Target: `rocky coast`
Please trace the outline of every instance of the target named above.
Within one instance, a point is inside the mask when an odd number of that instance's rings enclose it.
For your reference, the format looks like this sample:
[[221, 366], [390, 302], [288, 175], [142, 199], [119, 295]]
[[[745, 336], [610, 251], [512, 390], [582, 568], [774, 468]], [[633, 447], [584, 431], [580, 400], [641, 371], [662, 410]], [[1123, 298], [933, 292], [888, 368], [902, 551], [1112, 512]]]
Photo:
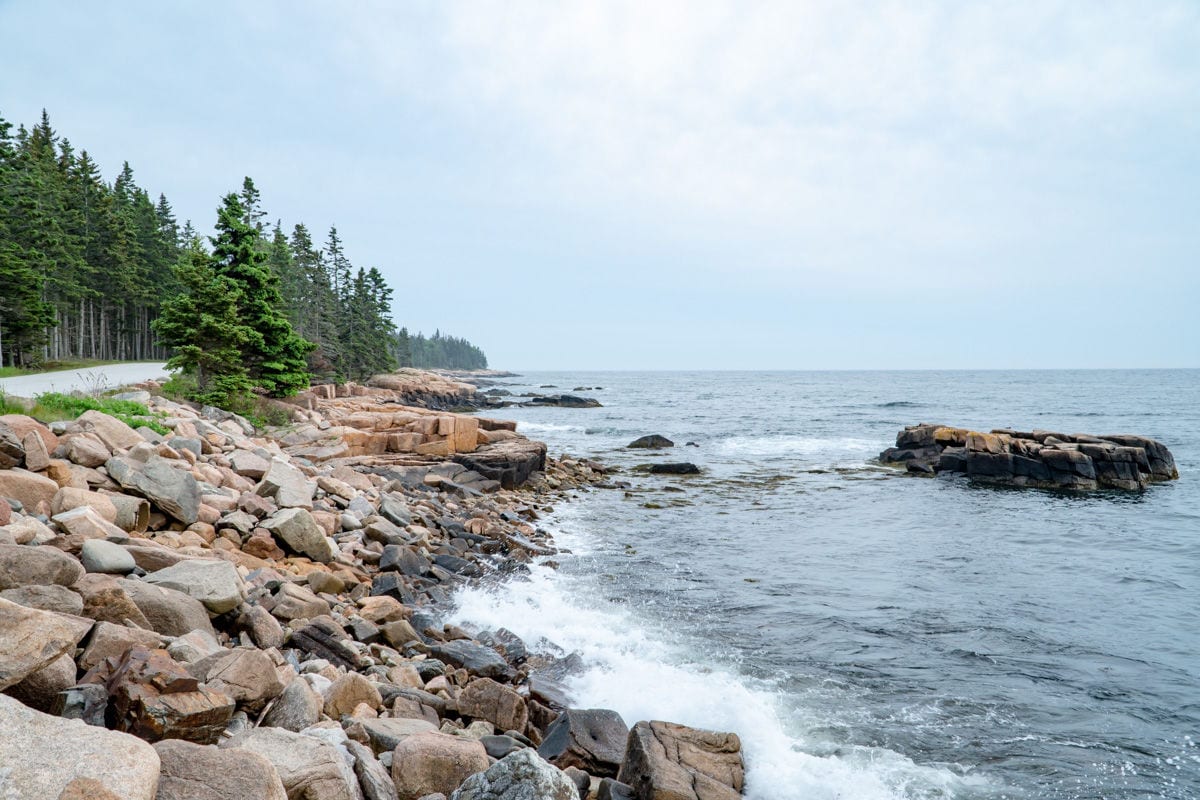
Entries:
[[48, 426], [24, 415], [0, 416], [0, 794], [8, 798], [209, 800], [258, 797], [300, 800], [616, 800], [720, 800], [741, 796], [744, 772], [739, 737], [655, 720], [627, 721], [607, 709], [574, 708], [564, 683], [580, 659], [544, 656], [507, 630], [466, 630], [441, 622], [458, 587], [520, 575], [531, 562], [552, 563], [557, 549], [537, 521], [557, 503], [610, 480], [603, 466], [588, 460], [548, 457], [544, 444], [523, 437], [512, 422], [451, 413], [446, 408], [476, 407], [474, 387], [445, 376], [406, 374], [376, 378], [369, 386], [318, 386], [280, 407], [289, 423], [262, 431], [230, 412], [172, 402], [147, 385], [127, 397], [147, 404], [155, 424], [135, 428], [98, 410]]
[[932, 475], [939, 473], [959, 473], [990, 483], [1020, 487], [1087, 490], [1102, 488], [1134, 491], [1144, 489], [1152, 482], [1178, 479], [1179, 475], [1173, 456], [1165, 445], [1148, 437], [1125, 434], [1098, 436], [1037, 430], [994, 429], [988, 433], [941, 425], [923, 423], [907, 427], [897, 435], [896, 446], [883, 451], [878, 458], [884, 464], [903, 465], [909, 473]]

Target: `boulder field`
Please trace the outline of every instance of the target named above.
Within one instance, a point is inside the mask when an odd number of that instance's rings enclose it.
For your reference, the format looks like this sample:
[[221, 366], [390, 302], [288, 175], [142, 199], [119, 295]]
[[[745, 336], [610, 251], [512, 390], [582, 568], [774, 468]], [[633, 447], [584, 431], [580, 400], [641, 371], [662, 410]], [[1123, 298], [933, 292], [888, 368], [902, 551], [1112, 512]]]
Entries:
[[603, 466], [583, 459], [547, 459], [545, 446], [519, 436], [512, 425], [401, 404], [388, 388], [324, 389], [290, 408], [291, 424], [261, 432], [229, 412], [177, 403], [141, 391], [129, 396], [148, 405], [167, 436], [95, 412], [49, 427], [19, 414], [0, 418], [0, 759], [0, 796], [17, 800], [220, 800], [255, 797], [300, 800], [596, 800], [603, 798], [717, 800], [742, 796], [743, 767], [738, 736], [656, 721], [627, 722], [610, 710], [574, 708], [560, 681], [581, 659], [536, 654], [507, 629], [469, 631], [441, 623], [440, 612], [458, 587], [519, 573], [557, 551], [537, 522], [552, 504], [607, 480]]
[[1007, 429], [994, 429], [988, 434], [948, 426], [923, 423], [907, 427], [897, 435], [896, 446], [882, 452], [878, 458], [883, 464], [903, 465], [908, 472], [917, 474], [960, 473], [986, 482], [1021, 487], [1088, 490], [1098, 489], [1143, 490], [1152, 482], [1178, 479], [1179, 475], [1172, 455], [1165, 445], [1146, 437], [1126, 434], [1106, 435], [1068, 434], [1039, 430], [1026, 432]]

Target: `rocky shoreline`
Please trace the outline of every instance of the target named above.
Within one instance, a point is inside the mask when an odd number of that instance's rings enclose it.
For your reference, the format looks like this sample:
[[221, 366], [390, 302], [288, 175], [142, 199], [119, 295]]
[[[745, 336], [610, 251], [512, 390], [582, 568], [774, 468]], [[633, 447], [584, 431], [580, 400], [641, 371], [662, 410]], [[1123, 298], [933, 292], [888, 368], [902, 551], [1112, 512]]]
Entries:
[[883, 451], [879, 457], [880, 463], [904, 466], [907, 472], [922, 475], [957, 473], [994, 484], [1033, 488], [1090, 490], [1102, 488], [1135, 491], [1145, 489], [1150, 483], [1178, 479], [1179, 475], [1172, 455], [1165, 445], [1147, 437], [1126, 434], [1098, 436], [1036, 430], [1025, 432], [1008, 429], [995, 429], [987, 433], [941, 425], [924, 423], [907, 427], [897, 435], [896, 446]]
[[609, 480], [603, 466], [587, 460], [547, 458], [545, 445], [520, 436], [512, 423], [444, 413], [447, 402], [470, 395], [449, 378], [401, 376], [366, 387], [316, 387], [287, 406], [291, 424], [262, 432], [229, 412], [180, 404], [140, 391], [129, 396], [148, 405], [164, 435], [94, 411], [49, 427], [21, 414], [0, 417], [0, 778], [3, 797], [190, 800], [261, 797], [300, 800], [516, 800], [520, 798], [719, 800], [740, 797], [745, 772], [737, 735], [640, 720], [631, 728], [612, 710], [573, 708], [562, 683], [579, 659], [539, 656], [507, 630], [469, 631], [440, 623], [454, 590], [472, 582], [506, 579], [556, 555], [554, 542], [536, 522], [557, 503]]

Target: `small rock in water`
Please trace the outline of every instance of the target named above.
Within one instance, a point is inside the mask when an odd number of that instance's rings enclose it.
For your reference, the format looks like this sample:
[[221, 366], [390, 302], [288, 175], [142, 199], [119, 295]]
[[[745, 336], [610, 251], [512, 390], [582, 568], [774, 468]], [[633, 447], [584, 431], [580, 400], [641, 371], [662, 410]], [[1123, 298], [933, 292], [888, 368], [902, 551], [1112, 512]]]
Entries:
[[674, 446], [674, 442], [667, 438], [657, 434], [654, 434], [641, 437], [628, 444], [626, 448], [643, 448], [652, 449], [669, 448]]

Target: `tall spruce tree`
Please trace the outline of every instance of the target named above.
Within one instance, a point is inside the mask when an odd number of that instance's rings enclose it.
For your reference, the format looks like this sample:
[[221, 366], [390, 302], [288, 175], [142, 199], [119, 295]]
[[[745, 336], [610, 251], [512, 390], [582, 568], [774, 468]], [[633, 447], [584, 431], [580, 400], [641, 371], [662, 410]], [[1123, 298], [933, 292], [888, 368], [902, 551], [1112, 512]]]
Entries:
[[185, 377], [184, 385], [194, 380], [194, 387], [188, 392], [193, 400], [226, 408], [248, 393], [253, 387], [241, 350], [251, 342], [253, 332], [239, 320], [240, 287], [230, 277], [217, 273], [212, 260], [196, 238], [175, 267], [175, 277], [183, 291], [163, 303], [160, 315], [153, 323], [153, 330], [163, 345], [173, 348], [174, 353], [167, 363], [168, 369], [181, 371]]
[[236, 193], [227, 194], [218, 210], [217, 235], [212, 238], [214, 264], [218, 274], [231, 280], [238, 289], [238, 312], [240, 321], [250, 329], [250, 339], [242, 347], [244, 362], [252, 382], [272, 396], [287, 396], [307, 387], [310, 377], [304, 357], [316, 346], [296, 334], [281, 310], [282, 302], [278, 286], [278, 278], [266, 264], [267, 256], [256, 247], [257, 231], [246, 222], [246, 211]]

